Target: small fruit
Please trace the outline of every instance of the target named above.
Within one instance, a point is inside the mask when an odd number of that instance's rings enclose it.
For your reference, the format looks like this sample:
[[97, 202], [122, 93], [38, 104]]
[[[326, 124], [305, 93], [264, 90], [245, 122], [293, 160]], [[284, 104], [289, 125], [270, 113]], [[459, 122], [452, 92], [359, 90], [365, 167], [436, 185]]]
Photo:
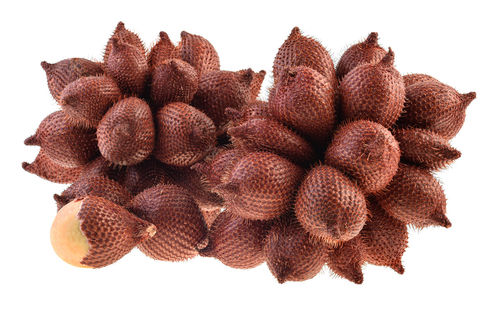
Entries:
[[219, 57], [213, 45], [206, 39], [198, 35], [194, 35], [182, 30], [181, 35], [181, 40], [175, 49], [174, 52], [175, 57], [181, 59], [194, 67], [200, 77], [205, 74], [212, 71], [219, 71], [220, 69]]
[[147, 62], [150, 68], [153, 69], [158, 65], [169, 59], [173, 58], [173, 54], [175, 47], [171, 41], [167, 33], [162, 31], [159, 34], [159, 39], [156, 43], [151, 49], [147, 55]]
[[117, 39], [134, 47], [138, 49], [140, 53], [145, 54], [146, 52], [144, 45], [138, 35], [131, 31], [125, 28], [124, 22], [119, 22], [116, 27], [113, 34], [108, 41], [105, 50], [103, 60], [105, 64], [108, 60], [109, 56], [113, 47], [113, 40]]
[[352, 239], [339, 245], [336, 247], [329, 248], [327, 252], [327, 258], [326, 262], [328, 267], [336, 274], [348, 280], [357, 284], [361, 284], [363, 280], [362, 266], [364, 262], [364, 258], [362, 250], [362, 243], [360, 234]]
[[23, 169], [30, 173], [34, 174], [40, 177], [53, 182], [58, 183], [71, 183], [77, 180], [82, 172], [83, 166], [71, 168], [64, 167], [59, 165], [50, 159], [41, 148], [35, 160], [31, 163], [23, 162], [22, 165]]

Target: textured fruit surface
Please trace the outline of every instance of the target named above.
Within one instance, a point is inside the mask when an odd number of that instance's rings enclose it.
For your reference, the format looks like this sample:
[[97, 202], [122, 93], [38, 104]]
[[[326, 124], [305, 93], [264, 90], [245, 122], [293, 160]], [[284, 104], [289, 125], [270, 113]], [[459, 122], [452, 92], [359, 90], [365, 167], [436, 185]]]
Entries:
[[404, 268], [402, 265], [401, 258], [407, 246], [408, 240], [408, 234], [406, 225], [402, 222], [390, 216], [380, 207], [376, 201], [371, 200], [369, 206], [370, 214], [370, 218], [361, 232], [361, 239], [363, 255], [367, 262], [376, 265], [386, 266], [390, 267], [400, 274], [404, 274]]
[[218, 215], [211, 227], [208, 236], [209, 240], [208, 244], [204, 249], [200, 250], [200, 255], [215, 257], [226, 265], [235, 268], [245, 269], [252, 268], [264, 262], [264, 258], [263, 245], [269, 226], [267, 222], [244, 219], [234, 214], [227, 210]]
[[141, 40], [138, 35], [131, 31], [125, 28], [124, 22], [119, 22], [116, 27], [113, 34], [108, 41], [105, 50], [103, 59], [105, 64], [107, 62], [110, 54], [113, 47], [113, 40], [119, 40], [132, 46], [138, 49], [140, 53], [145, 54], [146, 52], [145, 48]]
[[347, 241], [355, 237], [363, 227], [367, 217], [367, 212], [365, 199], [360, 189], [338, 170], [332, 167], [324, 165], [319, 165], [309, 171], [299, 188], [295, 205], [295, 211], [297, 218], [306, 231], [330, 245], [334, 245], [340, 242]]
[[338, 169], [353, 179], [360, 188], [366, 193], [373, 193], [382, 190], [391, 180], [396, 173], [400, 157], [400, 150], [397, 142], [391, 132], [378, 123], [363, 120], [348, 123], [337, 130], [334, 135], [333, 139], [326, 152], [325, 157], [325, 163]]
[[[250, 87], [250, 92], [251, 96], [250, 97], [250, 101], [255, 101], [259, 95], [261, 90], [262, 83], [263, 83], [266, 73], [266, 71], [262, 70], [258, 72], [253, 72]], [[247, 70], [240, 70], [236, 72], [240, 74], [245, 74]]]
[[373, 64], [377, 63], [384, 57], [387, 52], [378, 44], [378, 33], [372, 31], [364, 41], [353, 45], [346, 50], [341, 57], [338, 63], [336, 70], [337, 76], [340, 80], [349, 72], [356, 67], [363, 64], [369, 63]]
[[344, 117], [349, 120], [356, 120], [365, 119], [377, 122], [388, 128], [392, 126], [400, 116], [404, 106], [405, 98], [405, 89], [403, 79], [397, 70], [393, 67], [394, 61], [394, 54], [390, 48], [389, 51], [377, 64], [364, 64], [357, 67], [350, 71], [343, 79], [340, 84], [341, 106]]
[[411, 85], [422, 82], [436, 82], [440, 83], [441, 82], [431, 76], [426, 74], [408, 74], [403, 76], [404, 84], [405, 84], [405, 88], [407, 88]]
[[279, 283], [283, 283], [287, 281], [302, 281], [313, 278], [321, 269], [326, 261], [326, 254], [325, 247], [317, 241], [313, 240], [309, 234], [304, 230], [296, 219], [291, 215], [286, 215], [278, 220], [271, 228], [266, 238], [264, 245], [264, 252], [267, 265], [269, 269]]
[[239, 160], [243, 157], [244, 153], [241, 149], [237, 148], [219, 148], [211, 158], [207, 159], [203, 162], [199, 162], [192, 166], [192, 168], [204, 176], [209, 185], [213, 187], [223, 184], [229, 183], [230, 178], [233, 167], [237, 164]]
[[175, 47], [171, 41], [167, 33], [162, 31], [159, 34], [159, 38], [155, 45], [151, 49], [147, 55], [147, 62], [151, 69], [162, 63], [167, 60], [173, 58], [173, 54]]
[[361, 284], [363, 280], [362, 266], [364, 262], [364, 258], [362, 248], [362, 244], [360, 234], [352, 239], [336, 247], [328, 249], [326, 262], [331, 271], [340, 276], [348, 280], [357, 284]]
[[225, 114], [231, 119], [233, 127], [234, 126], [238, 125], [250, 120], [255, 119], [273, 119], [273, 117], [269, 107], [269, 103], [264, 101], [257, 100], [255, 101], [251, 101], [245, 104], [241, 109], [227, 108], [225, 110]]
[[51, 159], [55, 163], [60, 166], [68, 168], [75, 168], [86, 164], [96, 156], [98, 151], [95, 130], [72, 124], [69, 119], [63, 111], [56, 111], [45, 118], [40, 124], [35, 134], [25, 140], [25, 145], [39, 145], [44, 151], [45, 155]]
[[219, 57], [213, 45], [206, 39], [198, 35], [194, 35], [184, 31], [181, 34], [181, 40], [176, 48], [174, 52], [176, 57], [177, 57], [188, 63], [195, 68], [199, 75], [200, 76], [212, 71], [218, 71], [220, 67]]
[[150, 94], [152, 101], [156, 107], [160, 107], [168, 103], [177, 102], [189, 103], [192, 99], [198, 88], [198, 74], [192, 66], [182, 60], [174, 59], [168, 59], [156, 66], [153, 71]]
[[232, 170], [229, 181], [217, 187], [216, 190], [225, 200], [227, 207], [236, 214], [244, 218], [265, 220], [275, 218], [291, 208], [293, 204], [294, 194], [303, 174], [303, 170], [296, 165], [285, 159], [273, 154], [264, 152], [254, 152], [248, 154], [239, 160]]
[[100, 122], [97, 131], [97, 137], [99, 149], [105, 158], [115, 164], [122, 165], [134, 165], [146, 159], [153, 151], [155, 139], [155, 131], [152, 113], [147, 103], [139, 98], [133, 97], [129, 97], [118, 102], [109, 109]]
[[309, 67], [301, 66], [289, 68], [282, 73], [276, 86], [276, 91], [269, 103], [270, 110], [276, 119], [293, 128], [310, 139], [316, 142], [323, 142], [328, 139], [332, 131], [335, 120], [334, 93], [334, 89], [325, 77]]
[[148, 158], [140, 163], [132, 166], [127, 166], [121, 180], [122, 184], [134, 195], [136, 195], [144, 190], [152, 187], [158, 184], [168, 184], [173, 182], [167, 173], [167, 169], [164, 164], [153, 158]]
[[188, 104], [176, 102], [168, 104], [159, 110], [156, 116], [157, 136], [154, 156], [159, 160], [166, 164], [183, 167], [192, 165], [203, 158], [215, 146], [216, 140], [216, 129], [214, 123], [202, 112]]
[[449, 142], [439, 135], [431, 131], [422, 129], [413, 129], [395, 129], [394, 134], [399, 143], [401, 151], [401, 157], [405, 160], [413, 164], [418, 165], [433, 170], [437, 170], [447, 166], [461, 156], [461, 152], [451, 146]]
[[431, 130], [447, 139], [453, 138], [460, 130], [464, 122], [466, 109], [471, 102], [476, 97], [476, 93], [472, 92], [465, 94], [460, 94], [454, 89], [444, 84], [430, 81], [413, 84], [406, 89], [406, 93], [405, 112], [397, 123], [402, 127], [413, 127]]
[[22, 163], [22, 168], [28, 172], [55, 183], [71, 183], [77, 180], [82, 172], [83, 168], [82, 166], [79, 167], [69, 168], [61, 166], [56, 163], [49, 158], [41, 148], [35, 160], [31, 163], [25, 162]]
[[207, 231], [203, 216], [195, 202], [186, 190], [174, 185], [164, 185], [160, 184], [146, 190], [137, 195], [129, 204], [127, 208], [133, 213], [139, 217], [154, 224], [157, 228], [157, 232], [155, 236], [139, 244], [138, 247], [142, 252], [151, 257], [158, 260], [175, 261], [185, 260], [193, 257], [197, 255], [196, 246], [206, 237]]
[[118, 168], [110, 162], [103, 157], [99, 156], [84, 166], [78, 179], [87, 179], [96, 176], [101, 176], [106, 177], [113, 180], [120, 180], [123, 176], [124, 170]]
[[378, 200], [380, 204], [390, 215], [403, 222], [421, 228], [432, 225], [437, 226], [450, 227], [451, 223], [445, 215], [446, 209], [446, 199], [442, 187], [429, 171], [413, 166], [400, 163], [398, 171], [383, 193], [378, 196]]

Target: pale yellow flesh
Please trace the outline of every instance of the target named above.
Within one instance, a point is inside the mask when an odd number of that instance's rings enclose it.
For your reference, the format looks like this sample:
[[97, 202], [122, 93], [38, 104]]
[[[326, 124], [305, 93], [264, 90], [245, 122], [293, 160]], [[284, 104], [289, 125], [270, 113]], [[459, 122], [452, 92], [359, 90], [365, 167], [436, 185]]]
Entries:
[[69, 264], [79, 267], [84, 267], [88, 268], [88, 266], [81, 264], [81, 262], [88, 252], [89, 246], [87, 239], [82, 232], [80, 228], [80, 222], [77, 216], [83, 202], [81, 199], [70, 202], [59, 210], [52, 225], [50, 235], [53, 248], [57, 255], [63, 260]]

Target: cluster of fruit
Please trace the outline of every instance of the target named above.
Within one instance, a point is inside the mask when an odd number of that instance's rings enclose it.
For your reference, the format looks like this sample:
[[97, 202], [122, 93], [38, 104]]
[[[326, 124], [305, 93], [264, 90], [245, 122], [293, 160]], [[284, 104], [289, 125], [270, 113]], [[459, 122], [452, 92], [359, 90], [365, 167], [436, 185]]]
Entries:
[[266, 102], [257, 99], [266, 72], [248, 69], [235, 72], [221, 71], [216, 51], [206, 39], [183, 32], [178, 46], [172, 44], [166, 33], [161, 32], [159, 41], [147, 52], [138, 36], [119, 23], [107, 45], [102, 63], [72, 58], [52, 65], [44, 62], [50, 91], [62, 109], [49, 115], [25, 144], [41, 146], [39, 154], [32, 164], [22, 163], [26, 170], [54, 182], [73, 184], [60, 195], [54, 195], [58, 209], [50, 237], [56, 253], [67, 262], [77, 266], [100, 267], [113, 263], [136, 246], [147, 255], [158, 260], [179, 261], [199, 255], [214, 257], [230, 267], [251, 268], [265, 262], [278, 281], [301, 281], [314, 277], [325, 264], [335, 273], [355, 283], [361, 283], [363, 263], [387, 266], [403, 274], [401, 258], [407, 246], [407, 227], [452, 226], [445, 215], [446, 201], [442, 188], [431, 172], [445, 167], [461, 155], [449, 143], [463, 125], [466, 107], [475, 97], [475, 93], [462, 94], [426, 74], [402, 75], [394, 67], [394, 53], [379, 46], [376, 33], [345, 51], [335, 69], [330, 53], [317, 41], [304, 35], [295, 27], [277, 53], [273, 67], [274, 82]]

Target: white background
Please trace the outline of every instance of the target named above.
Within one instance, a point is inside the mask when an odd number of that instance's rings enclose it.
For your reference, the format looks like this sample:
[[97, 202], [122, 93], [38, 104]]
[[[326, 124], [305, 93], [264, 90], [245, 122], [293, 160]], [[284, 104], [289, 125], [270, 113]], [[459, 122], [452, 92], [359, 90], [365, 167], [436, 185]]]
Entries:
[[[438, 1], [382, 2], [354, 3], [346, 0], [335, 4], [308, 0], [299, 2], [246, 1], [242, 3], [207, 1], [200, 3], [185, 1], [122, 1], [111, 4], [105, 1], [3, 3], [0, 8], [1, 54], [1, 149], [2, 211], [0, 217], [1, 243], [0, 310], [149, 310], [156, 309], [243, 310], [344, 310], [368, 308], [372, 310], [430, 310], [472, 307], [482, 310], [498, 310], [499, 246], [499, 129], [499, 37], [498, 9], [479, 1], [442, 3]], [[51, 195], [64, 190], [64, 186], [51, 183], [22, 171], [21, 162], [35, 159], [38, 148], [23, 146], [23, 140], [34, 132], [40, 121], [58, 107], [48, 92], [44, 73], [39, 64], [43, 60], [53, 62], [70, 57], [100, 58], [105, 45], [116, 24], [120, 20], [140, 35], [148, 46], [155, 41], [160, 30], [166, 31], [175, 42], [182, 30], [205, 36], [217, 48], [223, 69], [236, 70], [251, 67], [255, 70], [264, 69], [269, 73], [264, 85], [269, 88], [274, 55], [293, 27], [298, 25], [305, 34], [317, 37], [331, 52], [336, 63], [348, 45], [365, 38], [370, 31], [378, 31], [381, 45], [396, 52], [396, 66], [402, 73], [421, 72], [430, 74], [463, 92], [476, 91], [478, 95], [469, 108], [465, 125], [452, 143], [464, 155], [447, 170], [438, 174], [448, 198], [448, 216], [454, 225], [449, 229], [433, 228], [410, 232], [409, 246], [402, 260], [407, 270], [403, 276], [385, 267], [368, 266], [364, 268], [365, 282], [360, 286], [332, 276], [326, 269], [313, 279], [305, 282], [278, 285], [264, 264], [252, 270], [234, 270], [210, 258], [199, 258], [180, 263], [153, 261], [136, 250], [111, 266], [95, 270], [73, 268], [61, 261], [52, 250], [48, 232], [57, 209]]]

